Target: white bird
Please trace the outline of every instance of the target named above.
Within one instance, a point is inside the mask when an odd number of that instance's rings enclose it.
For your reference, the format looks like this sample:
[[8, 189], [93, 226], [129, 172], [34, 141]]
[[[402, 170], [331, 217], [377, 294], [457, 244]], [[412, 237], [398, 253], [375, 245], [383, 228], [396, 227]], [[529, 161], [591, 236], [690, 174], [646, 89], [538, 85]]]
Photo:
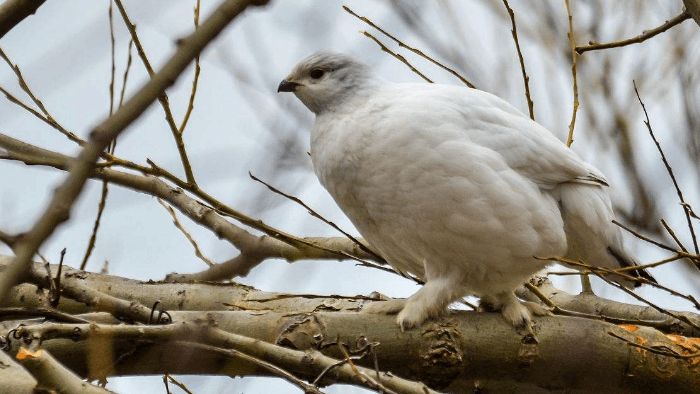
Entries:
[[[604, 175], [559, 141], [553, 134], [498, 97], [475, 89], [439, 84], [389, 83], [376, 76], [366, 65], [344, 54], [322, 51], [302, 60], [280, 84], [277, 92], [291, 92], [317, 116], [311, 134], [311, 158], [318, 179], [362, 235], [398, 273], [410, 273], [425, 281], [424, 286], [407, 300], [374, 301], [363, 309], [370, 312], [398, 313], [397, 322], [402, 328], [411, 328], [444, 311], [449, 304], [471, 293], [481, 298], [482, 303], [501, 311], [506, 320], [516, 327], [531, 326], [531, 315], [547, 313], [533, 303], [521, 303], [512, 291], [549, 263], [532, 256], [563, 256], [610, 269], [637, 265], [624, 247], [620, 230], [611, 222], [614, 218]], [[627, 274], [654, 279], [641, 269]], [[611, 278], [630, 287], [631, 283], [618, 276]]]

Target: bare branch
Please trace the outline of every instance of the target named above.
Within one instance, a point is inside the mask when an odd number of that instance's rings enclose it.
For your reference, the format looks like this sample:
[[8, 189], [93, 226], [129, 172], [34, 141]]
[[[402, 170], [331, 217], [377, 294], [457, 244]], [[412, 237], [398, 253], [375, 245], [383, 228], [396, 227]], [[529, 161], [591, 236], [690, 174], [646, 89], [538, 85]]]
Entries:
[[383, 257], [379, 255], [374, 251], [351, 235], [343, 230], [334, 223], [326, 219], [298, 198], [283, 192], [256, 177], [251, 173], [249, 171], [249, 176], [254, 180], [263, 184], [270, 190], [304, 207], [310, 215], [317, 218], [338, 231], [357, 245], [361, 249], [367, 253], [374, 256], [376, 260], [384, 264], [387, 264]]
[[[343, 355], [336, 343], [355, 350], [368, 340], [380, 343], [376, 349], [379, 367], [383, 369], [391, 368], [392, 373], [380, 372], [378, 379], [371, 359], [353, 362], [363, 379], [374, 380], [390, 390], [402, 393], [424, 393], [432, 391], [420, 383], [406, 379], [424, 379], [451, 392], [464, 392], [461, 388], [473, 386], [475, 381], [491, 381], [517, 375], [520, 389], [510, 392], [531, 392], [527, 387], [552, 387], [551, 366], [569, 378], [566, 388], [582, 392], [606, 392], [611, 379], [619, 384], [615, 389], [645, 393], [662, 392], [671, 383], [676, 393], [695, 393], [693, 383], [697, 375], [691, 367], [679, 364], [672, 380], [658, 378], [658, 364], [648, 362], [648, 356], [640, 352], [630, 352], [627, 344], [607, 334], [611, 332], [632, 342], [659, 349], [666, 347], [681, 355], [698, 352], [680, 349], [684, 343], [691, 344], [693, 339], [663, 334], [656, 330], [641, 326], [619, 326], [599, 321], [558, 316], [537, 318], [539, 344], [522, 344], [522, 339], [497, 313], [457, 312], [450, 316], [428, 322], [422, 328], [402, 333], [392, 317], [342, 312], [317, 312], [302, 315], [285, 313], [250, 311], [210, 313], [173, 311], [173, 315], [178, 324], [150, 326], [95, 324], [36, 324], [18, 329], [21, 338], [42, 340], [42, 346], [56, 354], [67, 341], [53, 341], [52, 337], [76, 340], [69, 344], [73, 359], [81, 360], [87, 347], [80, 345], [90, 338], [110, 337], [115, 349], [131, 348], [135, 342], [150, 346], [150, 363], [140, 363], [142, 373], [165, 369], [172, 373], [195, 373], [205, 367], [219, 367], [218, 371], [235, 375], [269, 375], [270, 371], [248, 362], [236, 363], [231, 354], [205, 353], [182, 346], [182, 341], [203, 344], [220, 349], [233, 349], [272, 364], [310, 382], [329, 366], [333, 367], [318, 384], [338, 383], [363, 384], [348, 362], [338, 364]], [[73, 362], [72, 369], [79, 373], [86, 370], [85, 362]], [[635, 364], [635, 379], [619, 380]], [[129, 355], [133, 363], [147, 356], [142, 353]], [[128, 373], [130, 367], [124, 364], [116, 374]], [[577, 357], [570, 356], [572, 343], [577, 347]], [[371, 338], [367, 338], [367, 325], [372, 327]], [[224, 363], [229, 367], [220, 370]]]
[[565, 0], [568, 18], [568, 23], [569, 29], [568, 36], [571, 46], [572, 62], [571, 71], [573, 82], [573, 108], [571, 120], [569, 127], [569, 132], [566, 144], [570, 147], [574, 141], [573, 137], [577, 111], [579, 106], [578, 95], [577, 72], [577, 68], [578, 52], [576, 52], [575, 37], [573, 27], [573, 17], [570, 8], [569, 0]]
[[40, 349], [33, 351], [27, 348], [23, 347], [19, 351], [16, 357], [19, 361], [37, 380], [40, 386], [44, 389], [56, 392], [69, 393], [104, 394], [115, 393], [111, 391], [85, 382], [77, 375], [58, 361], [46, 349]]
[[700, 0], [683, 0], [684, 6], [685, 4], [686, 9], [698, 25], [700, 26]]
[[0, 4], [0, 38], [1, 38], [26, 18], [34, 14], [37, 10], [46, 0], [8, 0]]
[[473, 84], [454, 70], [446, 66], [419, 50], [402, 42], [402, 41], [390, 34], [367, 18], [359, 15], [346, 6], [342, 6], [344, 10], [359, 19], [376, 29], [395, 42], [401, 47], [405, 48], [414, 53], [428, 60], [439, 67], [449, 72], [456, 77], [466, 85], [471, 88], [476, 88]]
[[[178, 129], [178, 133], [181, 137], [184, 131], [194, 107], [194, 102], [197, 89], [198, 82], [201, 69], [200, 64], [200, 58], [198, 55], [195, 59], [195, 63], [194, 74], [191, 91], [189, 102], [186, 112], [180, 125]], [[194, 9], [194, 25], [196, 29], [199, 25], [200, 5], [200, 0], [197, 0], [196, 5]]]
[[612, 223], [631, 233], [636, 237], [642, 240], [652, 244], [658, 247], [672, 252], [676, 252], [676, 249], [661, 243], [643, 235], [622, 224], [616, 220], [613, 220]]
[[11, 62], [9, 58], [0, 47], [0, 56], [8, 65], [12, 69], [16, 76], [20, 87], [31, 99], [39, 109], [42, 112], [40, 113], [22, 102], [0, 86], [0, 91], [4, 93], [11, 102], [18, 105], [66, 136], [70, 140], [77, 143], [78, 145], [82, 146], [86, 143], [75, 134], [69, 131], [56, 121], [49, 112], [42, 102], [35, 96], [22, 74], [19, 67]]
[[185, 391], [186, 394], [194, 394], [182, 383], [177, 380], [172, 376], [170, 374], [166, 373], [163, 377], [163, 381], [166, 389], [166, 394], [170, 394], [170, 391], [168, 385], [168, 381], [172, 382], [174, 384], [184, 391]]
[[[168, 95], [164, 91], [158, 97], [159, 102], [164, 111], [166, 121], [174, 137], [186, 176], [188, 184], [196, 185], [195, 179], [182, 137], [182, 134], [176, 124], [170, 107]], [[130, 33], [136, 47], [139, 55], [148, 73], [152, 78], [155, 76], [154, 71], [147, 56], [136, 31], [136, 26], [130, 20], [121, 0], [114, 0], [118, 8], [126, 26]], [[195, 54], [195, 59], [199, 59], [199, 52]], [[195, 75], [198, 76], [198, 71]]]
[[[298, 378], [286, 370], [272, 363], [234, 349], [226, 349], [209, 345], [191, 342], [177, 342], [174, 344], [195, 349], [198, 351], [205, 351], [216, 354], [242, 359], [260, 367], [268, 371], [273, 375], [281, 378], [301, 388], [305, 394], [324, 394], [315, 384], [309, 384]], [[180, 384], [177, 385], [182, 388]]]
[[[640, 104], [641, 105], [645, 115], [645, 119], [644, 123], [660, 154], [662, 160], [673, 183], [686, 217], [688, 226], [693, 242], [695, 253], [700, 255], [700, 251], [693, 224], [691, 220], [691, 216], [681, 190], [670, 165], [667, 160], [665, 155], [659, 143], [654, 134], [645, 105], [642, 101], [636, 86], [636, 83], [633, 81], [634, 90]], [[700, 263], [696, 262], [696, 266], [700, 269]]]
[[525, 90], [525, 93], [530, 117], [533, 121], [535, 120], [534, 109], [534, 104], [531, 98], [529, 87], [529, 77], [526, 72], [525, 67], [524, 59], [521, 51], [518, 38], [516, 25], [514, 12], [509, 5], [507, 0], [503, 0], [503, 1], [511, 20], [512, 29], [511, 31], [516, 47], [520, 63]]
[[[245, 275], [256, 265], [266, 258], [278, 257], [291, 261], [303, 259], [331, 259], [350, 258], [366, 263], [366, 259], [374, 259], [373, 255], [367, 253], [345, 238], [332, 239], [300, 238], [294, 237], [261, 222], [238, 213], [199, 189], [197, 195], [217, 209], [192, 199], [180, 189], [172, 187], [156, 177], [136, 175], [107, 168], [98, 168], [89, 176], [104, 180], [163, 199], [171, 204], [194, 221], [216, 233], [219, 237], [227, 240], [239, 249], [244, 256], [223, 264], [217, 264], [207, 272], [196, 274], [199, 280], [218, 280], [227, 279], [237, 275]], [[72, 158], [19, 141], [0, 133], [0, 147], [7, 148], [9, 155], [7, 159], [20, 160], [27, 164], [51, 166], [65, 171], [75, 162]], [[269, 235], [268, 237], [257, 237], [224, 219], [219, 214], [232, 217]], [[235, 262], [245, 264], [238, 266]]]
[[170, 214], [173, 219], [173, 223], [177, 229], [181, 231], [192, 245], [195, 251], [195, 255], [201, 260], [205, 262], [210, 267], [216, 264], [205, 256], [202, 253], [196, 241], [192, 236], [182, 225], [178, 219], [176, 214], [172, 207], [166, 204], [161, 198], [157, 198], [157, 200]]
[[200, 28], [183, 41], [176, 52], [157, 74], [114, 114], [96, 127], [90, 134], [89, 142], [84, 148], [71, 168], [70, 174], [57, 189], [48, 207], [15, 249], [16, 254], [15, 263], [8, 267], [0, 281], [0, 302], [4, 299], [11, 287], [19, 282], [20, 278], [28, 272], [31, 259], [44, 241], [53, 233], [58, 226], [69, 218], [70, 209], [83, 188], [87, 179], [94, 170], [95, 164], [105, 149], [123, 130], [143, 113], [148, 107], [165, 89], [176, 81], [179, 75], [200, 52], [237, 16], [250, 5], [260, 4], [260, 1], [228, 0], [220, 5]]
[[429, 83], [433, 83], [433, 81], [413, 66], [406, 58], [390, 49], [379, 40], [370, 33], [366, 31], [361, 31], [361, 33], [370, 38], [378, 44], [383, 51], [388, 53], [406, 65], [412, 71]]
[[[574, 261], [569, 259], [557, 257], [547, 257], [541, 259], [554, 261], [578, 268], [585, 268], [589, 271], [583, 272], [593, 274], [610, 285], [625, 292], [634, 298], [648, 305], [661, 313], [665, 314], [685, 323], [692, 326], [695, 330], [700, 330], [700, 325], [690, 320], [684, 315], [670, 311], [661, 307], [622, 285], [607, 279], [607, 275], [618, 275], [623, 277], [627, 280], [635, 282], [641, 282], [670, 292], [675, 295], [680, 294], [662, 285], [654, 283], [644, 278], [627, 275], [620, 271], [599, 267], [592, 266], [579, 261]], [[694, 300], [691, 295], [688, 299]]]
[[583, 46], [576, 46], [575, 51], [579, 54], [589, 51], [606, 49], [620, 47], [643, 42], [659, 34], [664, 32], [686, 20], [691, 18], [690, 14], [687, 10], [683, 10], [680, 14], [661, 25], [650, 30], [646, 30], [641, 34], [633, 38], [607, 43], [597, 43], [593, 41], [589, 41], [589, 45]]

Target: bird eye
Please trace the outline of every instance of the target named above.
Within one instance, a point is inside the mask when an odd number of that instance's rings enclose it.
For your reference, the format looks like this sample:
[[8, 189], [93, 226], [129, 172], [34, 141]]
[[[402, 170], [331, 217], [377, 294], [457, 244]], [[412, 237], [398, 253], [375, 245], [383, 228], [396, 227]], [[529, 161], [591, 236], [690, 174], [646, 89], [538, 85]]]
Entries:
[[314, 69], [309, 74], [311, 78], [316, 79], [320, 79], [324, 74], [325, 73], [324, 70], [320, 69]]

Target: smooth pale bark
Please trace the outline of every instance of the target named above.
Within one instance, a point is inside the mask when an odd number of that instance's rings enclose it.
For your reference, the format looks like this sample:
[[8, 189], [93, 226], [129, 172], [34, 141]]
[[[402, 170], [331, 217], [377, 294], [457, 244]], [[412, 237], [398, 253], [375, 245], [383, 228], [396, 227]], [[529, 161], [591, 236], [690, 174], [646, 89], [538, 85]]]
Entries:
[[[299, 376], [313, 381], [319, 372], [309, 368], [307, 350], [314, 349], [334, 358], [342, 358], [336, 342], [344, 343], [350, 350], [374, 342], [379, 369], [407, 379], [423, 381], [436, 388], [448, 391], [472, 391], [476, 385], [502, 392], [679, 392], [693, 392], [700, 382], [696, 367], [699, 358], [681, 358], [697, 353], [693, 338], [665, 334], [653, 328], [630, 325], [616, 325], [592, 319], [558, 316], [536, 318], [536, 341], [508, 325], [499, 314], [461, 311], [428, 322], [418, 329], [401, 332], [395, 322], [395, 317], [358, 313], [367, 297], [296, 295], [266, 292], [237, 284], [174, 283], [144, 282], [106, 275], [82, 272], [64, 266], [64, 285], [80, 284], [110, 296], [150, 306], [158, 298], [177, 324], [209, 325], [231, 333], [279, 345], [278, 352], [299, 351], [289, 356], [299, 364], [284, 367]], [[146, 330], [162, 330], [162, 336], [134, 336], [125, 332], [138, 326], [120, 324], [103, 313], [78, 316], [104, 325], [101, 331], [110, 334], [93, 340], [47, 339], [41, 345], [78, 375], [95, 377], [94, 356], [120, 361], [106, 374], [119, 376], [163, 373], [202, 374], [223, 374], [233, 376], [270, 375], [270, 371], [237, 358], [203, 350], [183, 341], [198, 342], [202, 337], [174, 337], [166, 335], [170, 326], [140, 326]], [[24, 284], [13, 289], [10, 299], [16, 307], [35, 308], [46, 304], [36, 285]], [[589, 298], [589, 303], [597, 300], [596, 308], [605, 307], [631, 319], [648, 316], [648, 308]], [[73, 314], [89, 312], [89, 308], [63, 297], [57, 309]], [[260, 350], [251, 355], [269, 362], [278, 362], [275, 352]], [[26, 315], [17, 316], [17, 321], [3, 323], [4, 331], [14, 328], [22, 318], [26, 324], [39, 324]], [[368, 356], [358, 363], [373, 369], [373, 356]], [[568, 306], [575, 307], [582, 298], [569, 295]], [[566, 293], [558, 292], [557, 301], [565, 300]], [[655, 350], [679, 356], [655, 354]], [[69, 329], [79, 324], [65, 323]], [[38, 264], [33, 271], [44, 270]]]
[[[375, 352], [380, 370], [413, 380], [420, 380], [435, 388], [447, 391], [471, 392], [477, 383], [488, 388], [496, 380], [503, 389], [507, 386], [522, 392], [551, 391], [613, 393], [622, 392], [653, 393], [660, 392], [693, 393], [700, 382], [696, 367], [699, 358], [683, 359], [660, 355], [632, 346], [611, 334], [653, 349], [671, 351], [681, 355], [695, 354], [692, 340], [682, 337], [665, 335], [653, 329], [633, 326], [618, 326], [589, 319], [566, 317], [536, 318], [537, 343], [518, 333], [496, 313], [460, 312], [426, 323], [419, 329], [401, 332], [392, 317], [348, 312], [324, 312], [293, 314], [268, 311], [238, 311], [234, 312], [171, 312], [175, 321], [174, 330], [185, 321], [216, 327], [222, 330], [280, 345], [278, 352], [288, 359], [297, 357], [298, 365], [285, 368], [303, 378], [314, 380], [318, 373], [308, 366], [314, 355], [304, 351], [313, 349], [335, 358], [343, 358], [335, 343], [343, 343], [351, 350], [376, 342]], [[121, 325], [99, 330], [102, 338], [74, 341], [66, 339], [47, 340], [42, 345], [70, 369], [82, 376], [99, 377], [90, 373], [89, 356], [98, 346], [110, 350], [101, 352], [119, 360], [108, 375], [130, 375], [171, 373], [182, 374], [223, 374], [233, 376], [270, 375], [269, 371], [249, 363], [188, 346], [184, 341], [207, 341], [193, 330], [190, 336], [172, 335], [166, 325], [146, 327], [139, 332], [140, 343], [135, 342], [134, 327]], [[268, 349], [251, 355], [267, 361], [284, 358]], [[357, 363], [373, 369], [373, 357], [369, 356]]]

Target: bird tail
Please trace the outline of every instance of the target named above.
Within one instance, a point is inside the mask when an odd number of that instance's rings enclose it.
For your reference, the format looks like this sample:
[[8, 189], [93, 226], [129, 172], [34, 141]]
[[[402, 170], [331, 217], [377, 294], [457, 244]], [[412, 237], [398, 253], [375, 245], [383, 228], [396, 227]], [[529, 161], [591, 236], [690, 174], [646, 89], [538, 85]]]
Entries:
[[[611, 222], [615, 219], [611, 203], [606, 190], [603, 186], [599, 185], [575, 182], [559, 184], [559, 203], [567, 237], [568, 248], [566, 258], [574, 260], [580, 260], [590, 265], [612, 269], [638, 266], [639, 264], [623, 245], [621, 230]], [[628, 280], [620, 275], [610, 275], [610, 279], [626, 287], [638, 287], [641, 283]], [[624, 272], [628, 275], [635, 277], [641, 277], [655, 283], [655, 279], [644, 269], [637, 269]]]

